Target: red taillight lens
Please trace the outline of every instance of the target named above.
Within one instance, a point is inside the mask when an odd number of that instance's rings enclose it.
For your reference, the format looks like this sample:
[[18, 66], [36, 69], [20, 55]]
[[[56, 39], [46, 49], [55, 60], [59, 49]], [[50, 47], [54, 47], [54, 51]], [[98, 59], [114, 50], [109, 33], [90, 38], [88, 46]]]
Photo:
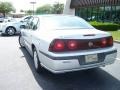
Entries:
[[102, 47], [106, 47], [107, 43], [107, 39], [105, 38], [104, 37], [101, 41], [101, 45]]
[[76, 50], [78, 46], [78, 42], [74, 40], [70, 40], [72, 41], [68, 41], [67, 45], [68, 43], [68, 49], [72, 50]]
[[108, 46], [112, 46], [113, 44], [113, 40], [112, 36], [110, 37], [109, 37], [107, 41], [108, 41]]
[[65, 52], [70, 51], [85, 50], [91, 49], [104, 48], [113, 46], [113, 38], [111, 37], [105, 37], [103, 38], [94, 39], [90, 39], [82, 40], [82, 39], [80, 40], [76, 39], [78, 40], [74, 39], [56, 39], [51, 42], [49, 49], [50, 52]]
[[60, 40], [54, 40], [50, 46], [49, 51], [52, 51], [57, 52], [64, 51], [65, 47], [65, 45], [64, 41]]
[[113, 38], [111, 37], [106, 37], [108, 38], [103, 38], [101, 41], [101, 46], [104, 47], [112, 46], [113, 44]]

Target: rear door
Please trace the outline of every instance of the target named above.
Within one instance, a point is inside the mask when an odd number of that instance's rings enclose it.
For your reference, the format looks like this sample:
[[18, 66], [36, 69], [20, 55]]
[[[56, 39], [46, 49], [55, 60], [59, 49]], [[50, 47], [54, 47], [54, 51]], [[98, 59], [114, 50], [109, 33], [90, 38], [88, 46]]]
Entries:
[[32, 55], [32, 48], [33, 40], [35, 40], [35, 34], [37, 30], [38, 26], [39, 18], [37, 17], [35, 17], [29, 22], [28, 29], [26, 32], [26, 35], [25, 40], [26, 38], [26, 43], [28, 50], [28, 52], [29, 50]]
[[26, 49], [29, 49], [29, 43], [27, 39], [28, 39], [30, 30], [31, 28], [31, 22], [32, 22], [34, 18], [32, 16], [30, 20], [29, 19], [25, 26], [25, 29], [21, 31], [23, 32], [21, 32], [24, 39]]

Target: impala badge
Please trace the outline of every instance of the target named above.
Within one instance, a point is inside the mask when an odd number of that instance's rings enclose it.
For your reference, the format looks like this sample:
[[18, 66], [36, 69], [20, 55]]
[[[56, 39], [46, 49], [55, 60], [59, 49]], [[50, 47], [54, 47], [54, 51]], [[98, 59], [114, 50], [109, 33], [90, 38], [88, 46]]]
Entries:
[[94, 46], [93, 45], [93, 42], [89, 42], [88, 45], [90, 47]]

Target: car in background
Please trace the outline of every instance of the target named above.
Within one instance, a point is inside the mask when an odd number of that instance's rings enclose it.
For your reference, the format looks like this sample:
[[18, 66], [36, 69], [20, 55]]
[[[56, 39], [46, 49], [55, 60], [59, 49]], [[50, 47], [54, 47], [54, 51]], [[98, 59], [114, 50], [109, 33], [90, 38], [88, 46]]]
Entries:
[[5, 23], [6, 22], [10, 22], [14, 21], [14, 18], [10, 17], [5, 17], [3, 22]]
[[9, 18], [3, 21], [5, 22], [1, 23], [0, 24], [0, 30], [2, 35], [10, 35], [8, 36], [16, 35], [14, 34], [20, 33], [21, 27], [25, 25], [26, 25], [27, 21], [32, 17], [30, 16], [26, 16], [21, 18], [17, 19], [19, 18], [16, 18], [12, 19], [14, 18], [10, 19]]
[[0, 16], [0, 22], [1, 24], [4, 20], [4, 17], [2, 16]]
[[109, 33], [102, 31], [96, 29], [84, 20], [81, 18], [75, 16], [61, 15], [40, 15], [38, 16], [34, 16], [30, 19], [25, 27], [21, 31], [21, 33], [19, 37], [19, 42], [20, 46], [26, 48], [32, 57], [33, 57], [34, 63], [35, 68], [37, 72], [41, 72], [43, 68], [43, 67], [50, 71], [54, 73], [63, 73], [68, 72], [81, 70], [94, 68], [108, 65], [113, 64], [116, 58], [117, 52], [117, 51], [113, 44], [113, 39], [110, 33]]

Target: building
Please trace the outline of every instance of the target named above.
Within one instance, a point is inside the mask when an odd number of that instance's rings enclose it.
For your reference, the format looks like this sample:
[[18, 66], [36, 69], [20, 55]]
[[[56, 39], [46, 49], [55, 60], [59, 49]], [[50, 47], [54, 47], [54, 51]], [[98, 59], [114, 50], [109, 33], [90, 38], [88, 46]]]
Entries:
[[116, 22], [120, 23], [120, 0], [66, 0], [65, 8], [64, 9], [63, 13], [65, 14], [69, 14], [79, 16], [89, 21], [95, 20], [96, 21], [111, 22]]
[[12, 12], [11, 12], [9, 16], [15, 18], [20, 18], [26, 15], [26, 13], [24, 12], [14, 12], [16, 13]]

